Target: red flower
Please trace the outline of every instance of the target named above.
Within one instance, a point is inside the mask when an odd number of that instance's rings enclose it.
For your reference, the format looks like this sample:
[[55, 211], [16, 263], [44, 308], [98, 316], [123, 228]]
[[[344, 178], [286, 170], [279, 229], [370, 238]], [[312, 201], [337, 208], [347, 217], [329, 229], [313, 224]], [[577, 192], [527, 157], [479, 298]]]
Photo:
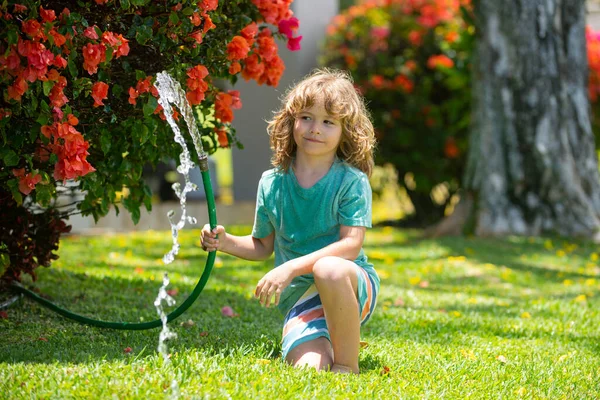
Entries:
[[254, 39], [258, 33], [258, 27], [256, 23], [252, 21], [252, 23], [248, 25], [240, 32], [243, 37], [245, 38], [248, 43], [249, 47], [250, 46], [254, 43]]
[[67, 118], [67, 122], [72, 126], [74, 126], [78, 125], [79, 120], [78, 120], [77, 116], [76, 118], [73, 114], [68, 114]]
[[[19, 178], [19, 191], [24, 194], [28, 195], [42, 179], [41, 175], [39, 173], [33, 174], [31, 171], [28, 175], [24, 175], [24, 170], [22, 169], [20, 170], [13, 170], [13, 174]], [[17, 171], [18, 175], [14, 173]]]
[[91, 75], [97, 72], [97, 68], [100, 63], [106, 61], [106, 47], [102, 44], [93, 44], [89, 43], [83, 47], [82, 52], [84, 59], [84, 64], [83, 66], [88, 72]]
[[41, 5], [39, 10], [41, 18], [45, 21], [47, 22], [51, 22], [55, 20], [56, 18], [55, 12], [54, 10], [50, 10], [44, 9]]
[[203, 0], [198, 3], [198, 7], [203, 10], [209, 12], [207, 11], [212, 11], [216, 9], [218, 6], [218, 0]]
[[67, 65], [67, 61], [61, 56], [59, 55], [54, 58], [53, 65], [59, 68], [65, 68]]
[[65, 44], [66, 42], [66, 37], [63, 35], [57, 32], [54, 28], [50, 30], [49, 33], [52, 37], [54, 41], [54, 45], [58, 47], [59, 47]]
[[229, 68], [229, 73], [232, 75], [234, 75], [241, 71], [242, 68], [240, 63], [236, 61], [232, 63]]
[[242, 71], [242, 77], [246, 80], [254, 79], [258, 80], [263, 73], [265, 69], [265, 64], [259, 61], [258, 55], [254, 54], [249, 55], [244, 61], [244, 68]]
[[416, 31], [412, 31], [410, 32], [409, 33], [408, 38], [411, 43], [412, 44], [416, 46], [420, 45], [422, 42], [422, 35], [420, 32]]
[[129, 89], [129, 97], [128, 102], [133, 105], [136, 105], [137, 103], [137, 98], [139, 97], [139, 93], [135, 88], [131, 87]]
[[230, 123], [234, 119], [233, 112], [231, 109], [231, 106], [233, 102], [232, 96], [227, 93], [221, 92], [217, 94], [215, 102], [215, 115], [221, 122], [226, 123]]
[[40, 39], [43, 34], [41, 30], [41, 24], [37, 21], [33, 19], [29, 19], [31, 20], [24, 21], [22, 24], [22, 31], [34, 39]]
[[231, 107], [233, 109], [239, 109], [242, 107], [242, 103], [240, 97], [240, 92], [237, 90], [229, 90], [228, 93], [231, 97], [232, 98]]
[[107, 98], [109, 85], [103, 82], [96, 82], [92, 87], [91, 95], [94, 100], [93, 106], [95, 107], [104, 106], [103, 100]]
[[292, 13], [289, 8], [292, 0], [280, 0], [276, 1], [270, 0], [252, 0], [253, 4], [258, 8], [260, 13], [264, 17], [265, 21], [271, 24], [276, 25], [283, 19], [287, 19], [291, 17]]
[[208, 70], [205, 66], [201, 65], [198, 65], [187, 70], [187, 76], [193, 79], [204, 79], [209, 74]]
[[203, 20], [204, 18], [203, 32], [205, 35], [208, 30], [216, 28], [216, 26], [212, 21], [212, 20], [209, 15], [205, 12], [202, 14]]
[[449, 136], [446, 140], [444, 147], [444, 153], [446, 157], [452, 159], [456, 158], [460, 155], [460, 151], [458, 147], [454, 138]]
[[250, 49], [250, 48], [246, 40], [241, 36], [235, 36], [232, 40], [227, 46], [228, 60], [238, 60], [246, 58]]
[[278, 55], [278, 49], [275, 41], [272, 36], [260, 36], [258, 39], [258, 52], [262, 59], [268, 62]]
[[193, 38], [197, 43], [197, 44], [201, 44], [203, 40], [203, 34], [201, 30], [197, 30], [197, 31], [192, 32], [189, 36]]
[[99, 39], [99, 36], [96, 30], [96, 25], [92, 26], [90, 26], [85, 29], [83, 33], [84, 36], [90, 39], [95, 40]]
[[25, 79], [18, 77], [12, 85], [8, 87], [7, 91], [9, 100], [12, 99], [20, 102], [22, 96], [28, 88], [28, 85]]
[[223, 128], [220, 128], [216, 130], [219, 146], [223, 148], [228, 147], [229, 143], [229, 140], [227, 134], [227, 130]]
[[189, 17], [191, 22], [194, 26], [198, 26], [200, 25], [202, 20], [197, 12], [195, 12], [192, 14], [193, 15]]
[[376, 74], [377, 75], [373, 75], [370, 79], [370, 83], [377, 89], [381, 89], [384, 86], [386, 82], [384, 77], [380, 75]]
[[403, 91], [407, 93], [411, 93], [412, 92], [414, 88], [414, 84], [409, 78], [402, 74], [397, 76], [394, 80], [394, 84], [399, 87], [402, 88]]
[[427, 64], [428, 68], [433, 69], [438, 68], [436, 67], [451, 68], [454, 66], [454, 61], [445, 55], [433, 55], [428, 59]]
[[19, 4], [15, 4], [13, 9], [13, 13], [23, 13], [27, 11], [27, 7], [24, 5]]
[[51, 101], [51, 105], [54, 107], [60, 108], [69, 101], [65, 95], [64, 96], [63, 90], [66, 86], [67, 82], [66, 77], [60, 76], [57, 82], [53, 87], [50, 92], [48, 97]]
[[116, 58], [127, 55], [130, 50], [127, 38], [126, 40], [121, 34], [117, 35], [109, 31], [107, 31], [102, 34], [102, 42], [107, 45], [114, 49], [114, 53]]

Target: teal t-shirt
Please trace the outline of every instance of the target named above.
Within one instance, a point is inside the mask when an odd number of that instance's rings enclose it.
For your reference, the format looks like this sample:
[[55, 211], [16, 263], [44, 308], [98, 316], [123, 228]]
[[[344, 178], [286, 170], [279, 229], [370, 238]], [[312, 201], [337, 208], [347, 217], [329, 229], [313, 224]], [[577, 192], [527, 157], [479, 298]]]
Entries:
[[[341, 225], [372, 227], [372, 193], [368, 178], [363, 172], [336, 158], [328, 173], [310, 188], [301, 188], [291, 167], [287, 173], [279, 168], [272, 169], [264, 172], [258, 186], [255, 218], [252, 235], [257, 238], [263, 238], [275, 231], [274, 246], [276, 267], [288, 261], [313, 252], [339, 240]], [[285, 314], [314, 282], [312, 274], [306, 274], [295, 278], [280, 296], [279, 310]], [[354, 262], [365, 270], [379, 286], [379, 279], [373, 267], [362, 249]]]

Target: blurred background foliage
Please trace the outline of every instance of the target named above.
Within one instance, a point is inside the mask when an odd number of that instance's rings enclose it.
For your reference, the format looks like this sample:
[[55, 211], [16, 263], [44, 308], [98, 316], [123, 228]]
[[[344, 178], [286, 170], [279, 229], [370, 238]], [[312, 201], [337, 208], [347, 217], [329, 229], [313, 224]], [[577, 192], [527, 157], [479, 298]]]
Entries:
[[[471, 111], [471, 58], [474, 50], [476, 34], [469, 0], [339, 0], [340, 13], [330, 24], [322, 48], [321, 64], [350, 71], [357, 86], [365, 95], [376, 127], [378, 138], [377, 163], [386, 168], [376, 172], [372, 180], [375, 198], [387, 205], [397, 200], [397, 211], [384, 215], [374, 210], [374, 218], [380, 221], [402, 219], [400, 225], [427, 226], [452, 213], [459, 196], [467, 154]], [[592, 127], [596, 137], [596, 149], [600, 147], [600, 34], [588, 25], [586, 36], [590, 71], [589, 78], [589, 96], [592, 109]]]

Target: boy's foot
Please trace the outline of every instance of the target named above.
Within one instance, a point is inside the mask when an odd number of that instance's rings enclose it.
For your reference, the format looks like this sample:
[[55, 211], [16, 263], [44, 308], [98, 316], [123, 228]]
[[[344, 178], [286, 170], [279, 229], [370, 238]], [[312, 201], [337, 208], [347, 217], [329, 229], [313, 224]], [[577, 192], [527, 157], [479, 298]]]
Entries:
[[354, 372], [352, 368], [350, 367], [339, 364], [333, 364], [330, 370], [331, 372], [336, 373], [347, 374], [354, 373], [358, 374], [358, 370], [357, 372]]

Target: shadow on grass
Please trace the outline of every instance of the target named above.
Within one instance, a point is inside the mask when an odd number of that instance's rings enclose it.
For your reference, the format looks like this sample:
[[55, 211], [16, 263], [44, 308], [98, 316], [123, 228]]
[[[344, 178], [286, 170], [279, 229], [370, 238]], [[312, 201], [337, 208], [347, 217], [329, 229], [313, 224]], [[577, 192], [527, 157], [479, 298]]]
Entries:
[[[118, 359], [131, 360], [156, 354], [160, 328], [142, 331], [111, 330], [83, 325], [54, 313], [30, 299], [24, 299], [8, 310], [8, 319], [4, 320], [0, 340], [0, 362], [18, 363], [52, 363], [56, 362], [79, 363]], [[231, 354], [244, 349], [261, 358], [278, 357], [281, 351], [279, 340], [282, 317], [275, 308], [265, 309], [241, 291], [227, 290], [212, 287], [210, 278], [208, 284], [193, 305], [183, 314], [169, 325], [179, 337], [169, 344], [170, 351], [177, 353], [194, 347], [206, 354]], [[88, 317], [103, 320], [137, 322], [153, 320], [158, 317], [153, 303], [161, 283], [156, 281], [115, 277], [101, 277], [55, 269], [44, 271], [44, 275], [37, 286], [49, 299], [61, 307]], [[179, 305], [189, 296], [195, 286], [173, 278], [170, 288], [177, 288], [176, 300]], [[223, 306], [231, 306], [237, 316], [225, 318], [220, 311]]]

